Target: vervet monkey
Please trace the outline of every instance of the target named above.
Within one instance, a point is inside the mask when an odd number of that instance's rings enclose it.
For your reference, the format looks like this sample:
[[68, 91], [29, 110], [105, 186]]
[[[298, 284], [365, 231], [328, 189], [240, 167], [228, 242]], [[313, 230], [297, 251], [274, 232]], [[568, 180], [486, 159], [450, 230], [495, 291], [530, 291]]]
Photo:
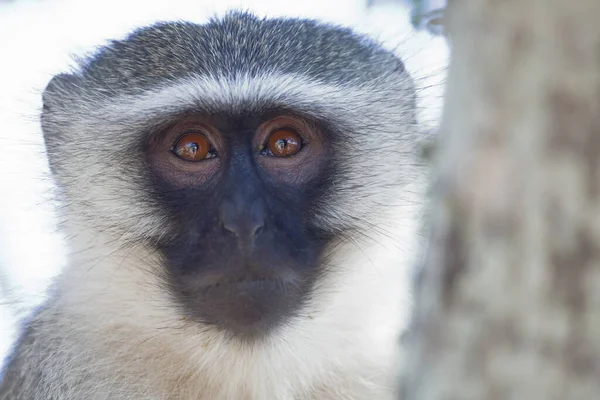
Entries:
[[414, 85], [399, 58], [375, 42], [347, 29], [303, 19], [262, 19], [246, 13], [233, 12], [204, 24], [162, 23], [138, 30], [119, 42], [115, 40], [81, 63], [75, 72], [55, 76], [44, 90], [41, 122], [51, 169], [60, 193], [60, 216], [70, 250], [68, 266], [56, 280], [46, 304], [28, 321], [4, 371], [0, 399], [44, 400], [75, 399], [251, 399], [396, 399], [397, 364], [401, 351], [399, 339], [409, 308], [409, 266], [416, 246], [423, 177], [416, 155], [417, 129]]

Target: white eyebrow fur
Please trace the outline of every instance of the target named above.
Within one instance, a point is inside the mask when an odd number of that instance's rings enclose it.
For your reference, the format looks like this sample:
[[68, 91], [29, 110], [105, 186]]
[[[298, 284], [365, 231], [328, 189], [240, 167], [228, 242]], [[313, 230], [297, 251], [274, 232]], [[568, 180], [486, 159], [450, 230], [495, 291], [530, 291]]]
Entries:
[[[130, 121], [140, 120], [148, 115], [172, 114], [189, 108], [199, 109], [208, 113], [222, 112], [232, 114], [257, 111], [270, 107], [287, 107], [342, 124], [346, 121], [358, 118], [367, 121], [386, 114], [388, 119], [392, 120], [403, 117], [402, 108], [406, 109], [408, 104], [389, 103], [385, 101], [397, 98], [399, 90], [409, 94], [413, 89], [412, 82], [408, 76], [399, 87], [397, 75], [392, 79], [382, 78], [375, 80], [353, 84], [352, 82], [341, 85], [315, 81], [299, 75], [273, 73], [250, 76], [227, 77], [223, 76], [199, 76], [182, 79], [145, 91], [141, 94], [91, 99], [90, 112], [107, 116], [114, 115]], [[375, 97], [378, 101], [372, 102]]]

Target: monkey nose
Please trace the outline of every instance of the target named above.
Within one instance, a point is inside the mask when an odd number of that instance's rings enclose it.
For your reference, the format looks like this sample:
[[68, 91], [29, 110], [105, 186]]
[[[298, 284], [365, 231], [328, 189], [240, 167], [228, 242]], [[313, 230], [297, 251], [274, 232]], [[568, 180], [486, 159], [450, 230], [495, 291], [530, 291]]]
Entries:
[[220, 214], [221, 224], [224, 230], [234, 235], [240, 241], [252, 240], [265, 228], [265, 213], [262, 206], [258, 204], [254, 204], [250, 206], [237, 206], [232, 203], [226, 203], [221, 207]]
[[222, 226], [224, 230], [230, 232], [239, 239], [252, 238], [256, 236], [261, 232], [264, 227], [264, 221], [257, 221], [245, 222], [239, 221], [231, 220], [226, 222], [222, 222]]

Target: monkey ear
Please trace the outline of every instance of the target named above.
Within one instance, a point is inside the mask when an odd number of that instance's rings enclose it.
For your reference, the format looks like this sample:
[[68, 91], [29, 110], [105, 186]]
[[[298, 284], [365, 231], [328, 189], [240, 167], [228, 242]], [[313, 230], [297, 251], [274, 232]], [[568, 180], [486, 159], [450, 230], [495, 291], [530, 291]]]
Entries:
[[42, 94], [42, 100], [41, 127], [48, 152], [50, 157], [54, 144], [61, 139], [61, 130], [56, 128], [60, 125], [55, 122], [64, 113], [60, 112], [71, 103], [69, 99], [72, 95], [73, 88], [75, 87], [74, 82], [75, 76], [68, 74], [58, 74], [53, 77], [46, 86]]
[[64, 102], [65, 94], [70, 90], [67, 88], [71, 87], [75, 77], [70, 74], [61, 73], [53, 77], [46, 86], [42, 95], [43, 109], [48, 110], [56, 106], [60, 106]]

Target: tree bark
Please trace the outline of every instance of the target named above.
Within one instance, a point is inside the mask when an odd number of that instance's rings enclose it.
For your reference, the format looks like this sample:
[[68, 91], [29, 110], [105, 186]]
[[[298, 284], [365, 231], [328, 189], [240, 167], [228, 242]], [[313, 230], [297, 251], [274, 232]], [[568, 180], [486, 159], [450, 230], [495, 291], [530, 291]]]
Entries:
[[408, 353], [402, 400], [467, 399], [485, 400], [600, 399], [600, 22], [600, 0], [453, 0], [447, 13], [453, 49], [435, 180], [430, 244], [426, 261], [416, 285], [414, 321], [407, 339]]

